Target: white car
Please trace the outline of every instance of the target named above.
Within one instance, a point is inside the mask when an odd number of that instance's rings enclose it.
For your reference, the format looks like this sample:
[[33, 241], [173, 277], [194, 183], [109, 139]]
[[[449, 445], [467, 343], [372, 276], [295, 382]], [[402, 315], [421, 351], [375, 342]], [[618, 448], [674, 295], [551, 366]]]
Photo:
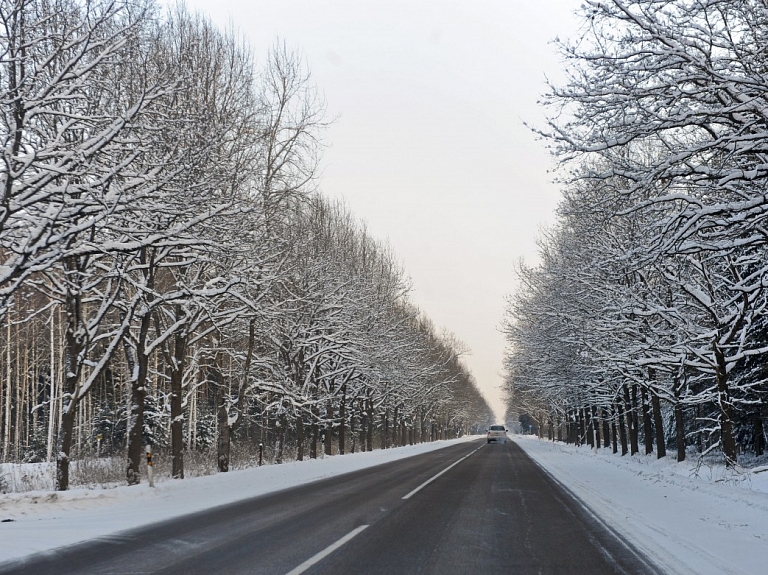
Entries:
[[507, 440], [507, 431], [503, 425], [493, 425], [488, 429], [487, 436], [487, 443], [496, 442], [500, 442], [505, 444]]

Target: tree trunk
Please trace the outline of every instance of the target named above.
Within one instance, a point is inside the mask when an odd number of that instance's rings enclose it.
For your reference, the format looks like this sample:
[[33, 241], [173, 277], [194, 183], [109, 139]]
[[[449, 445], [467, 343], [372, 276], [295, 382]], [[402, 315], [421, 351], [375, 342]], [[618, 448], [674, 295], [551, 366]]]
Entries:
[[360, 450], [365, 453], [366, 450], [366, 433], [367, 419], [365, 401], [361, 399], [360, 406], [360, 419], [359, 438]]
[[367, 450], [372, 452], [373, 448], [373, 437], [374, 417], [373, 400], [368, 398], [367, 403], [367, 440], [366, 438], [367, 446]]
[[386, 411], [382, 414], [383, 444], [382, 448], [386, 450], [389, 446], [389, 429], [388, 410], [384, 410]]
[[296, 417], [296, 426], [297, 448], [297, 461], [303, 461], [304, 457], [304, 425], [302, 416], [300, 411]]
[[660, 398], [654, 391], [651, 391], [651, 397], [655, 430], [656, 432], [656, 440], [657, 458], [661, 458], [666, 456], [666, 440], [664, 430], [664, 425], [661, 411]]
[[[622, 405], [622, 399], [618, 398], [616, 402], [619, 424], [619, 430], [622, 456], [625, 456], [629, 452], [627, 438], [627, 431], [626, 426], [628, 419], [625, 415]], [[625, 386], [625, 394], [628, 393]]]
[[593, 429], [594, 435], [594, 447], [599, 450], [601, 442], [600, 431], [600, 422], [597, 416], [597, 408], [593, 405], [591, 408], [591, 425]]
[[[128, 423], [128, 457], [126, 474], [128, 485], [140, 484], [140, 468], [145, 452], [144, 429], [144, 416], [149, 357], [146, 350], [146, 345], [152, 319], [151, 308], [154, 299], [150, 292], [154, 287], [154, 259], [148, 252], [146, 248], [142, 248], [139, 253], [147, 289], [145, 310], [139, 317], [139, 328], [134, 348], [133, 349], [128, 338], [123, 339], [123, 345], [127, 363], [130, 371], [131, 391], [131, 402]], [[121, 319], [126, 319], [121, 312]]]
[[146, 381], [148, 365], [148, 359], [145, 354], [140, 352], [135, 359], [138, 360], [138, 365], [132, 369], [137, 369], [137, 374], [131, 378], [131, 402], [128, 423], [128, 447], [126, 477], [129, 485], [140, 484], [140, 467], [144, 454], [143, 428], [144, 424], [144, 407], [146, 395]]
[[69, 484], [69, 456], [71, 448], [76, 412], [71, 401], [67, 401], [67, 405], [62, 409], [58, 445], [58, 451], [56, 455], [57, 469], [57, 484], [56, 489], [60, 491], [67, 491]]
[[653, 452], [653, 443], [651, 419], [649, 401], [648, 403], [647, 391], [645, 387], [640, 387], [641, 395], [641, 401], [644, 433], [645, 453], [647, 456]]
[[140, 468], [145, 452], [143, 439], [144, 415], [149, 358], [146, 352], [146, 342], [151, 322], [151, 316], [148, 312], [141, 317], [140, 327], [136, 344], [135, 354], [128, 340], [124, 340], [123, 345], [127, 364], [130, 371], [131, 391], [131, 402], [128, 423], [128, 439], [126, 479], [129, 485], [140, 484]]
[[326, 423], [325, 438], [324, 449], [325, 455], [330, 456], [332, 455], [333, 421], [334, 415], [334, 410], [332, 400], [328, 400], [326, 408]]
[[311, 408], [311, 429], [310, 452], [310, 459], [317, 459], [317, 449], [319, 437], [319, 432], [318, 417], [317, 408], [314, 403]]
[[341, 394], [339, 408], [339, 455], [345, 455], [345, 437], [346, 415], [346, 382], [341, 387]]
[[637, 385], [632, 386], [633, 397], [631, 401], [629, 387], [630, 386], [624, 385], [624, 396], [626, 407], [627, 424], [630, 442], [630, 454], [634, 455], [639, 452], [638, 427], [638, 419], [636, 411], [637, 397]]
[[398, 417], [399, 413], [398, 406], [395, 406], [392, 422], [392, 436], [393, 434], [392, 443], [393, 447], [397, 447], [399, 442], [399, 426]]
[[[172, 477], [178, 479], [184, 479], [183, 447], [183, 424], [182, 395], [182, 381], [186, 351], [186, 334], [176, 334], [174, 338], [170, 383], [171, 439], [172, 471]], [[177, 317], [181, 316], [181, 310], [177, 309]]]
[[277, 449], [277, 453], [275, 461], [276, 464], [282, 464], [283, 460], [286, 435], [287, 420], [284, 414], [279, 415], [279, 426], [277, 438], [278, 444]]
[[722, 350], [717, 345], [713, 345], [717, 364], [716, 375], [718, 394], [718, 406], [720, 410], [720, 426], [721, 444], [726, 466], [731, 467], [735, 466], [737, 462], [737, 450], [735, 440], [733, 433], [732, 410], [730, 395], [727, 367]]
[[603, 425], [603, 444], [604, 448], [609, 448], [611, 445], [610, 427], [609, 426], [608, 415], [606, 410], [603, 406], [601, 409], [601, 417]]
[[[696, 434], [696, 444], [699, 454], [703, 453], [703, 433], [699, 430]], [[695, 408], [695, 421], [700, 420], [701, 416], [701, 406], [697, 404]]]
[[228, 394], [224, 388], [221, 381], [217, 381], [216, 384], [218, 435], [217, 440], [217, 463], [219, 472], [228, 472], [230, 463], [231, 429], [229, 422], [229, 412], [227, 403]]
[[79, 399], [79, 382], [82, 364], [78, 360], [85, 347], [84, 335], [80, 320], [81, 316], [81, 294], [68, 293], [66, 304], [67, 326], [65, 336], [65, 352], [61, 418], [57, 444], [56, 463], [56, 489], [60, 491], [67, 491], [69, 484], [69, 472], [70, 454]]
[[762, 456], [765, 450], [765, 442], [763, 421], [759, 412], [754, 417], [753, 435], [754, 451], [756, 456]]
[[215, 386], [216, 415], [218, 425], [217, 444], [217, 465], [220, 472], [228, 472], [230, 466], [231, 442], [233, 431], [233, 424], [237, 419], [233, 422], [230, 417], [231, 403], [231, 389], [229, 385], [230, 379], [225, 386], [225, 380], [215, 355], [207, 365], [208, 381]]
[[630, 438], [631, 450], [633, 454], [639, 454], [639, 417], [637, 409], [638, 408], [637, 403], [634, 403], [629, 414], [631, 422], [630, 433]]
[[[218, 405], [217, 414], [218, 427], [217, 448], [217, 456], [218, 468], [220, 472], [228, 472], [230, 466], [232, 438], [237, 428], [243, 420], [240, 410], [243, 402], [248, 383], [255, 342], [255, 318], [249, 322], [249, 339], [242, 379], [238, 389], [238, 395], [231, 404], [230, 390], [223, 390], [223, 376], [216, 365], [212, 365], [212, 371], [216, 377]], [[232, 417], [229, 416], [232, 410]]]
[[685, 461], [686, 457], [685, 425], [683, 407], [681, 402], [677, 401], [674, 407], [676, 432], [677, 461], [681, 462]]

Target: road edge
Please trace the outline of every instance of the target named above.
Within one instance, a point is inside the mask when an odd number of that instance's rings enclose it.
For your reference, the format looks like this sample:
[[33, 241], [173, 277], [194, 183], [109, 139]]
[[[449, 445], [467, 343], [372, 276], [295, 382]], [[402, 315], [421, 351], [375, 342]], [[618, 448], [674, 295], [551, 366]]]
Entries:
[[[586, 523], [595, 523], [603, 529], [640, 564], [644, 567], [649, 575], [669, 575], [667, 568], [649, 557], [644, 556], [641, 550], [622, 529], [617, 527], [594, 510], [586, 503], [572, 490], [555, 476], [533, 457], [515, 440], [511, 439], [535, 465], [549, 481], [561, 489], [568, 497], [573, 505], [569, 505], [570, 509], [576, 512], [580, 519]], [[622, 566], [616, 565], [627, 575], [635, 575], [636, 571], [626, 571]], [[616, 559], [611, 555], [612, 559]]]

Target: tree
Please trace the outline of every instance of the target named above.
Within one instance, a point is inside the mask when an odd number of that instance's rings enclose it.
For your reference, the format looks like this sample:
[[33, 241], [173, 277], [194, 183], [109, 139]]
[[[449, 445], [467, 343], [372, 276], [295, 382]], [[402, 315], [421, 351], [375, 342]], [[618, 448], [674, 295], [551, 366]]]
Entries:
[[[755, 319], [763, 312], [766, 270], [762, 264], [767, 235], [760, 225], [766, 208], [764, 193], [766, 125], [764, 55], [758, 47], [765, 36], [766, 16], [760, 1], [689, 3], [617, 0], [586, 4], [581, 11], [588, 25], [582, 37], [560, 45], [570, 63], [568, 83], [563, 88], [552, 87], [544, 102], [558, 110], [541, 134], [548, 139], [554, 152], [573, 169], [567, 185], [588, 180], [600, 186], [600, 205], [617, 218], [638, 219], [649, 225], [631, 248], [632, 274], [640, 270], [655, 281], [644, 289], [647, 296], [669, 289], [680, 305], [678, 317], [694, 323], [676, 322], [676, 362], [715, 380], [718, 411], [715, 429], [728, 466], [736, 462], [736, 446], [733, 434], [733, 404], [747, 389], [734, 389], [729, 373], [746, 358], [765, 354], [766, 348], [751, 335]], [[671, 316], [649, 302], [647, 312], [664, 324]], [[672, 373], [672, 358], [666, 359], [666, 368]], [[655, 361], [646, 353], [648, 365]]]

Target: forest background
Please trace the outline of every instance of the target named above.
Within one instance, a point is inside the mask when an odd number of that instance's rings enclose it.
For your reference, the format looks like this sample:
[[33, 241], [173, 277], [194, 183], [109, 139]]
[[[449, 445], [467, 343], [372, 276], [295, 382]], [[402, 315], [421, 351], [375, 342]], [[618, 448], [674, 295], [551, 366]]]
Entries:
[[186, 461], [209, 458], [219, 471], [257, 462], [260, 444], [269, 461], [327, 455], [458, 436], [494, 417], [460, 358], [466, 347], [448, 332], [440, 332], [408, 298], [409, 280], [390, 248], [372, 238], [343, 205], [317, 194], [317, 169], [326, 121], [325, 105], [300, 58], [278, 41], [259, 68], [247, 43], [233, 31], [223, 31], [180, 5], [166, 11], [152, 1], [2, 0], [0, 79], [3, 160], [0, 166], [0, 371], [3, 375], [0, 416], [3, 462], [56, 461], [54, 488], [62, 490], [78, 480], [78, 461], [109, 459], [128, 483], [140, 482], [146, 444], [167, 459], [171, 477], [184, 478]]

